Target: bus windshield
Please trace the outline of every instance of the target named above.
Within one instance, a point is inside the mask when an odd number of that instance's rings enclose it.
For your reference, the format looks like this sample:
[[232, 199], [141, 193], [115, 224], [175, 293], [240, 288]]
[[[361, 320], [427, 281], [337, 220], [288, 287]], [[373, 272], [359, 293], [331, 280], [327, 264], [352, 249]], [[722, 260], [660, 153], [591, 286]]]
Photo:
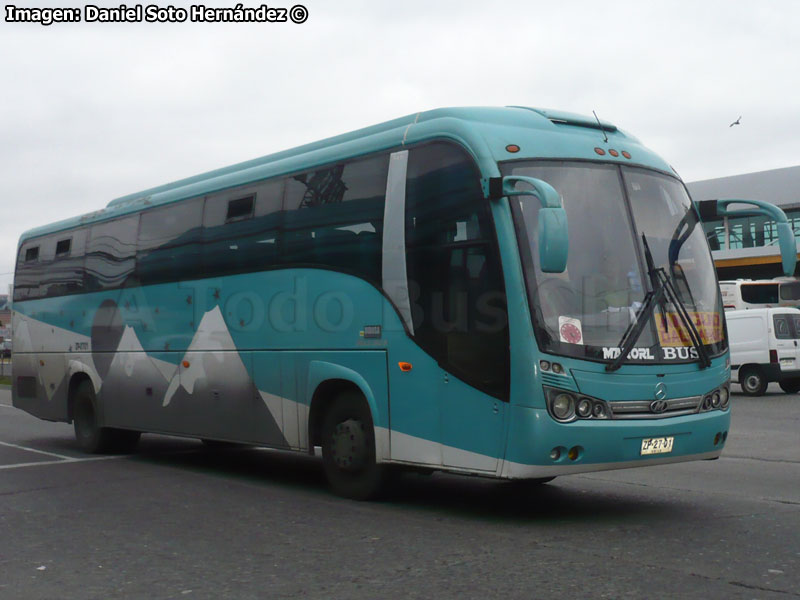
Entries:
[[[512, 202], [537, 337], [542, 350], [563, 355], [607, 361], [618, 358], [622, 338], [636, 321], [647, 292], [657, 287], [657, 271], [662, 269], [697, 329], [707, 353], [714, 357], [726, 349], [720, 299], [712, 258], [698, 218], [682, 183], [675, 178], [645, 169], [566, 161], [522, 161], [505, 164], [502, 174], [534, 177], [550, 183], [560, 194], [569, 220], [569, 259], [564, 273], [543, 273], [539, 268], [537, 245], [537, 218], [540, 202], [532, 196], [515, 196]], [[680, 308], [662, 299], [625, 361], [632, 362], [696, 361], [699, 353], [679, 315]]]

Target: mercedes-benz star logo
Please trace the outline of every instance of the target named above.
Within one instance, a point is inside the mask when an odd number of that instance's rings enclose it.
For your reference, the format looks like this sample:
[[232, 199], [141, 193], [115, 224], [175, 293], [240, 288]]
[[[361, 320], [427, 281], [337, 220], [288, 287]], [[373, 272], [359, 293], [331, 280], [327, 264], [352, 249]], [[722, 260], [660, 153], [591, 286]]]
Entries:
[[656, 400], [650, 403], [650, 408], [651, 412], [656, 414], [666, 412], [668, 405], [666, 400]]
[[655, 385], [654, 391], [654, 396], [656, 400], [665, 400], [667, 395], [667, 387], [665, 383], [660, 382]]

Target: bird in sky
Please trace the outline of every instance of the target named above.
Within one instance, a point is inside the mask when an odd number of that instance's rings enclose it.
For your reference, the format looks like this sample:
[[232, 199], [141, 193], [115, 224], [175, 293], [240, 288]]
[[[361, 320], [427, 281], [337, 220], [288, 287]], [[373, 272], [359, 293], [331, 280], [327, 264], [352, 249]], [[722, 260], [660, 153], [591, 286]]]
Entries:
[[729, 127], [733, 127], [735, 125], [739, 125], [741, 124], [740, 121], [742, 117], [740, 115], [737, 120], [730, 124]]

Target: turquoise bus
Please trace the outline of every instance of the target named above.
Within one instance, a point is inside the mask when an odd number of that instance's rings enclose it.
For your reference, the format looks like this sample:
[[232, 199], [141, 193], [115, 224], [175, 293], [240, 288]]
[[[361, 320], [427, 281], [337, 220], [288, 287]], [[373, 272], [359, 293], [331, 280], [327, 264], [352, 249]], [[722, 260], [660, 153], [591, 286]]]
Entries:
[[[14, 284], [13, 405], [45, 420], [73, 422], [79, 446], [89, 452], [132, 450], [142, 431], [309, 452], [320, 446], [325, 473], [337, 494], [367, 499], [380, 492], [388, 471], [403, 467], [539, 482], [568, 474], [720, 457], [730, 424], [728, 348], [718, 283], [699, 215], [731, 211], [724, 200], [696, 209], [671, 166], [610, 123], [558, 111], [508, 107], [439, 109], [420, 113], [116, 199], [99, 211], [26, 232], [20, 239]], [[749, 211], [781, 211], [752, 202]]]

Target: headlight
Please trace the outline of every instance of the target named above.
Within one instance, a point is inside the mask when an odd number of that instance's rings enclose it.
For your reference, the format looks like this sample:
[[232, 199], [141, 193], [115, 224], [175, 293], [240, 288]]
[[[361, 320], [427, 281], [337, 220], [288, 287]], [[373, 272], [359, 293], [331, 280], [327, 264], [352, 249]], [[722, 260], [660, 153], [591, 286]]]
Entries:
[[570, 418], [574, 415], [575, 406], [573, 397], [571, 395], [564, 393], [560, 393], [553, 399], [551, 407], [552, 407], [553, 415], [560, 420], [566, 420]]
[[591, 401], [587, 398], [581, 398], [578, 402], [576, 410], [577, 414], [582, 418], [589, 417], [592, 413], [592, 405]]
[[720, 390], [720, 408], [724, 409], [728, 406], [730, 398], [729, 391], [727, 387], [723, 386]]

